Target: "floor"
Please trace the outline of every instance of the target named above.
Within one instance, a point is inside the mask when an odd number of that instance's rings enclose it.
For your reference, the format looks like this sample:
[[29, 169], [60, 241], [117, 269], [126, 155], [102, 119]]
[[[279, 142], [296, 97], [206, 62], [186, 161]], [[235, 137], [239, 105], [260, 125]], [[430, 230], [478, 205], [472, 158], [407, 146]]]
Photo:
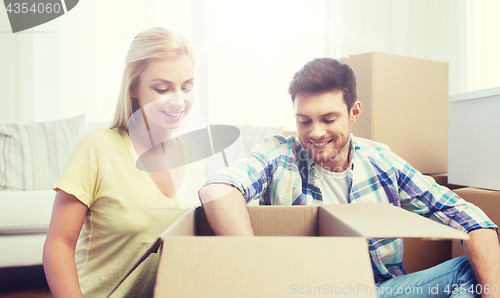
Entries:
[[28, 267], [0, 268], [0, 297], [5, 298], [53, 298], [46, 282], [42, 266], [30, 266]]

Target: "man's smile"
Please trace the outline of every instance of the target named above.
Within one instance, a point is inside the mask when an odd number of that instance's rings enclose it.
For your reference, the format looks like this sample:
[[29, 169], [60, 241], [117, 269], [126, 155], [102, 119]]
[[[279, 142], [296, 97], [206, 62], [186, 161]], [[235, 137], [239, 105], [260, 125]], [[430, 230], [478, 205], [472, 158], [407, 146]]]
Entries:
[[321, 149], [325, 147], [331, 142], [332, 142], [332, 138], [331, 140], [322, 142], [314, 142], [310, 141], [310, 142], [316, 150], [317, 149]]

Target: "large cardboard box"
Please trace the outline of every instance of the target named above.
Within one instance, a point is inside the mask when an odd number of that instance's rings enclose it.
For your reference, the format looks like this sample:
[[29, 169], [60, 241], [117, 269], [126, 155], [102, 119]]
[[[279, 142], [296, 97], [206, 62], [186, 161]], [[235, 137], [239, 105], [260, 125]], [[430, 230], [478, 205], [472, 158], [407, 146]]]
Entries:
[[500, 190], [500, 158], [498, 152], [500, 145], [500, 118], [497, 114], [500, 110], [500, 87], [492, 88], [454, 95], [449, 97], [449, 166], [448, 171], [450, 183], [481, 188]]
[[353, 55], [343, 60], [353, 69], [357, 80], [357, 91], [358, 99], [362, 105], [362, 113], [352, 128], [352, 133], [356, 136], [367, 138], [389, 145], [393, 151], [407, 161], [418, 170], [425, 174], [436, 174], [447, 173], [448, 139], [448, 63], [420, 59], [375, 52]]
[[306, 294], [311, 297], [340, 294], [347, 297], [377, 297], [369, 255], [367, 238], [394, 237], [441, 239], [467, 239], [467, 234], [388, 204], [346, 204], [323, 206], [248, 206], [252, 224], [257, 237], [202, 237], [213, 234], [202, 209], [190, 210], [160, 236], [147, 253], [131, 269], [124, 278], [145, 258], [161, 246], [161, 257], [154, 297], [289, 297], [298, 294]]
[[[455, 193], [467, 201], [475, 205], [481, 209], [495, 224], [500, 225], [500, 191], [495, 191], [489, 190], [470, 187], [455, 190]], [[464, 255], [463, 247], [459, 240], [452, 240], [452, 258], [459, 256]]]

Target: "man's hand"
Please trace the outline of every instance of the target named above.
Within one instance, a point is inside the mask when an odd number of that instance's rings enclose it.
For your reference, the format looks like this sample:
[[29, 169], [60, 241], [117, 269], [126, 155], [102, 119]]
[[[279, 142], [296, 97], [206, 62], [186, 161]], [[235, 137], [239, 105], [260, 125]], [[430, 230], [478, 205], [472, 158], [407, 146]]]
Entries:
[[239, 190], [226, 184], [211, 184], [201, 188], [199, 194], [202, 201], [207, 219], [209, 223], [216, 235], [227, 236], [254, 236], [254, 234], [245, 200]]
[[[468, 241], [464, 241], [464, 251], [467, 258], [473, 267], [477, 280], [482, 286], [483, 292], [481, 297], [500, 297], [500, 290], [496, 295], [491, 291], [493, 286], [497, 291], [500, 287], [500, 249], [498, 237], [496, 231], [492, 229], [483, 228], [469, 232], [470, 239]], [[484, 289], [489, 288], [489, 294], [484, 293]]]

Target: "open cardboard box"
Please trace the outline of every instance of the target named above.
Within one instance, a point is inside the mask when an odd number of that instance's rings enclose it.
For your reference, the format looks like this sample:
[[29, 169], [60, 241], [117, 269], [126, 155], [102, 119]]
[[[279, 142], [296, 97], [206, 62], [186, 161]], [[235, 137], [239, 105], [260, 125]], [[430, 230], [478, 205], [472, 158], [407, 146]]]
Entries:
[[164, 232], [138, 262], [134, 264], [117, 286], [152, 252], [157, 251], [161, 244], [161, 257], [155, 290], [155, 297], [288, 297], [292, 295], [323, 296], [327, 294], [341, 294], [346, 297], [377, 297], [368, 248], [368, 238], [389, 238], [393, 237], [439, 239], [469, 239], [467, 234], [391, 205], [367, 203], [317, 206], [248, 206], [255, 235], [269, 237], [200, 237], [213, 234], [202, 208], [190, 210]]

